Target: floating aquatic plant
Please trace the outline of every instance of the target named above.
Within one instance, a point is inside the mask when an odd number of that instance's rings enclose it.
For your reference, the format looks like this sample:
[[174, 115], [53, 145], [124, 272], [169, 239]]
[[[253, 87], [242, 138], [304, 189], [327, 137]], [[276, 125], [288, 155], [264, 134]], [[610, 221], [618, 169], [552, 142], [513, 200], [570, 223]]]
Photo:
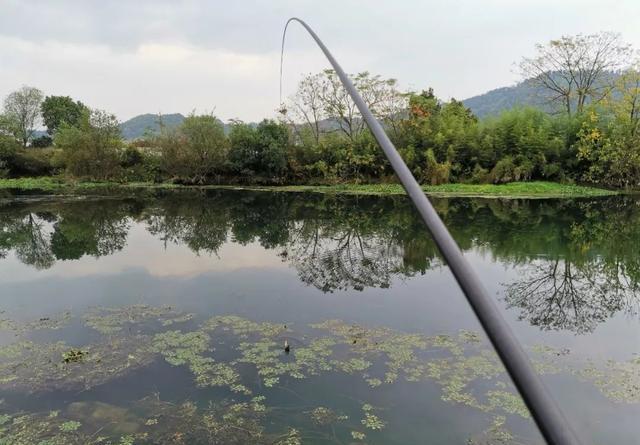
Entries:
[[60, 431], [63, 432], [71, 432], [75, 431], [79, 429], [81, 425], [81, 423], [76, 421], [66, 421], [59, 426]]
[[347, 420], [349, 416], [343, 415], [339, 415], [334, 411], [326, 407], [320, 406], [314, 409], [308, 413], [313, 423], [319, 426], [326, 426], [331, 425], [337, 422]]
[[205, 331], [197, 331], [184, 333], [180, 331], [169, 331], [155, 335], [152, 342], [152, 351], [163, 355], [166, 361], [175, 366], [187, 365], [195, 376], [196, 382], [199, 386], [226, 386], [237, 392], [250, 393], [249, 389], [239, 383], [240, 376], [231, 366], [225, 363], [217, 362], [211, 357], [203, 355], [210, 351], [210, 337]]
[[62, 357], [64, 362], [67, 363], [73, 363], [82, 361], [83, 358], [88, 354], [80, 349], [70, 349], [70, 350], [63, 352]]
[[[171, 365], [189, 368], [197, 387], [228, 387], [236, 400], [203, 408], [189, 402], [176, 405], [158, 400], [144, 401], [134, 415], [126, 409], [98, 403], [75, 402], [57, 416], [18, 413], [0, 415], [0, 444], [93, 444], [228, 443], [299, 443], [303, 436], [295, 429], [273, 436], [265, 433], [262, 421], [271, 408], [266, 398], [255, 387], [256, 378], [265, 387], [284, 386], [288, 379], [304, 379], [328, 373], [356, 375], [373, 388], [405, 382], [433, 381], [440, 387], [442, 401], [465, 405], [494, 416], [494, 424], [475, 443], [509, 443], [509, 433], [504, 425], [508, 414], [528, 419], [529, 413], [507, 378], [495, 353], [474, 332], [462, 331], [456, 335], [426, 335], [400, 332], [384, 327], [369, 327], [333, 320], [311, 325], [311, 330], [298, 333], [283, 323], [258, 322], [232, 315], [214, 317], [194, 327], [192, 314], [181, 313], [167, 306], [157, 308], [143, 305], [114, 309], [94, 308], [84, 318], [87, 325], [103, 335], [90, 344], [70, 346], [63, 342], [37, 343], [21, 335], [37, 329], [54, 329], [69, 322], [72, 315], [62, 315], [25, 324], [3, 321], [2, 326], [21, 326], [17, 341], [0, 347], [0, 389], [35, 391], [91, 388], [127, 374], [161, 358]], [[640, 359], [623, 362], [592, 363], [576, 360], [569, 351], [537, 346], [533, 351], [537, 368], [547, 373], [568, 372], [596, 385], [606, 396], [616, 401], [635, 403], [640, 401]], [[318, 407], [304, 414], [317, 426], [327, 426], [339, 421], [353, 440], [366, 440], [361, 428], [377, 432], [386, 425], [372, 404], [362, 405], [363, 415], [350, 423], [332, 407]], [[86, 431], [98, 429], [97, 422], [106, 420], [121, 427], [87, 438]], [[283, 351], [284, 340], [293, 346], [289, 355]], [[71, 431], [68, 422], [78, 422], [78, 429]], [[181, 322], [181, 331], [173, 328]]]
[[154, 355], [149, 346], [150, 336], [127, 336], [110, 338], [103, 341], [86, 345], [81, 348], [71, 348], [63, 342], [47, 343], [37, 343], [30, 341], [19, 341], [0, 348], [0, 389], [20, 389], [32, 392], [78, 387], [88, 389], [123, 375], [132, 370], [146, 366], [153, 361]]
[[366, 439], [366, 435], [363, 433], [359, 431], [351, 431], [351, 435], [353, 439], [358, 440], [364, 440]]
[[361, 420], [361, 424], [367, 428], [373, 430], [379, 430], [383, 429], [386, 425], [377, 415], [372, 412], [376, 409], [372, 405], [368, 404], [363, 404], [362, 409], [365, 417]]
[[574, 371], [578, 376], [584, 380], [593, 382], [602, 392], [607, 397], [617, 402], [628, 403], [640, 403], [640, 357], [625, 362], [609, 361], [603, 366], [597, 366], [591, 362], [587, 367]]
[[169, 325], [190, 319], [190, 314], [181, 314], [177, 312], [170, 306], [163, 306], [157, 307], [141, 304], [113, 308], [100, 307], [92, 308], [85, 316], [85, 324], [103, 334], [113, 334], [119, 332], [127, 325], [131, 326], [148, 321], [158, 321], [164, 325]]
[[9, 330], [21, 333], [32, 331], [47, 329], [54, 330], [60, 329], [68, 324], [72, 318], [72, 315], [70, 311], [65, 311], [63, 313], [51, 316], [41, 318], [25, 323], [19, 323], [13, 320], [5, 318], [0, 320], [0, 330]]

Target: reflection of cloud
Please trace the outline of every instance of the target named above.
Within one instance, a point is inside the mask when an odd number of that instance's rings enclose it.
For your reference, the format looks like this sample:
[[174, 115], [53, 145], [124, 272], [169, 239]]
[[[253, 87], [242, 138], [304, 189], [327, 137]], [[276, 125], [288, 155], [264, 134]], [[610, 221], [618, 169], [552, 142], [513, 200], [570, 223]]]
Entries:
[[7, 283], [50, 277], [79, 277], [97, 274], [115, 274], [131, 268], [144, 270], [151, 275], [159, 277], [172, 276], [189, 277], [212, 271], [229, 272], [246, 268], [271, 269], [288, 269], [275, 250], [267, 250], [255, 243], [241, 246], [232, 242], [224, 244], [220, 249], [217, 256], [204, 253], [196, 256], [187, 246], [170, 244], [165, 247], [162, 242], [148, 233], [143, 225], [133, 225], [129, 234], [127, 245], [123, 250], [107, 256], [96, 258], [85, 256], [79, 261], [57, 261], [50, 269], [37, 271], [33, 266], [23, 264], [12, 253], [3, 261], [0, 270], [0, 281]]

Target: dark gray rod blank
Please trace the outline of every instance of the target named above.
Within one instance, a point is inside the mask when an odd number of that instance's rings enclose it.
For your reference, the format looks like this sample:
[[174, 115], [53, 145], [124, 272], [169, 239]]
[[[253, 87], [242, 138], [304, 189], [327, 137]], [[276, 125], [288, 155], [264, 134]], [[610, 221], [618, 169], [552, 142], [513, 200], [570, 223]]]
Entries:
[[[464, 257], [460, 249], [381, 126], [367, 106], [349, 78], [317, 35], [304, 21], [297, 18], [290, 18], [285, 25], [282, 41], [283, 52], [287, 26], [293, 21], [300, 23], [315, 41], [327, 58], [362, 115], [372, 133], [385, 154], [401, 183], [418, 211], [485, 331], [502, 361], [547, 443], [554, 445], [576, 445], [580, 443], [575, 433], [537, 374], [521, 346], [476, 274]], [[282, 83], [282, 58], [281, 60], [281, 79]]]

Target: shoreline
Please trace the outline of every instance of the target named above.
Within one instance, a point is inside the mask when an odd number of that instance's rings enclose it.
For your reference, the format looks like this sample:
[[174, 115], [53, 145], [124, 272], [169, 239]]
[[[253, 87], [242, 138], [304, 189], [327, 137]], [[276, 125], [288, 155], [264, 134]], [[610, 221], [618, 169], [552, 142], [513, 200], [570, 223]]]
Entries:
[[[257, 185], [207, 185], [197, 186], [166, 183], [146, 183], [142, 182], [126, 183], [104, 182], [73, 182], [53, 177], [0, 179], [0, 190], [20, 192], [39, 192], [55, 194], [92, 194], [99, 191], [120, 190], [175, 190], [204, 189], [264, 191], [271, 192], [297, 192], [333, 194], [366, 195], [384, 196], [389, 195], [405, 195], [404, 189], [398, 184], [362, 184], [265, 186]], [[622, 191], [602, 189], [595, 187], [551, 182], [533, 181], [531, 182], [517, 182], [505, 184], [462, 184], [458, 183], [433, 186], [424, 184], [422, 188], [427, 195], [437, 197], [470, 197], [516, 199], [567, 198], [609, 196], [626, 193]]]

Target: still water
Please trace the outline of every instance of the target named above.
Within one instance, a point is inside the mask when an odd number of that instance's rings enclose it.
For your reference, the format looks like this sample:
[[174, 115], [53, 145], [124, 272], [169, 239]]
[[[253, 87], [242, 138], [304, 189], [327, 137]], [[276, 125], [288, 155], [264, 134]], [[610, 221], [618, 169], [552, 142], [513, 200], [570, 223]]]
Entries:
[[[443, 261], [405, 198], [209, 190], [84, 198], [4, 195], [0, 207], [0, 444], [356, 444], [437, 444], [542, 443], [541, 438]], [[551, 200], [439, 199], [434, 204], [496, 301], [585, 444], [640, 444], [640, 320], [640, 198], [627, 196], [595, 199]]]

